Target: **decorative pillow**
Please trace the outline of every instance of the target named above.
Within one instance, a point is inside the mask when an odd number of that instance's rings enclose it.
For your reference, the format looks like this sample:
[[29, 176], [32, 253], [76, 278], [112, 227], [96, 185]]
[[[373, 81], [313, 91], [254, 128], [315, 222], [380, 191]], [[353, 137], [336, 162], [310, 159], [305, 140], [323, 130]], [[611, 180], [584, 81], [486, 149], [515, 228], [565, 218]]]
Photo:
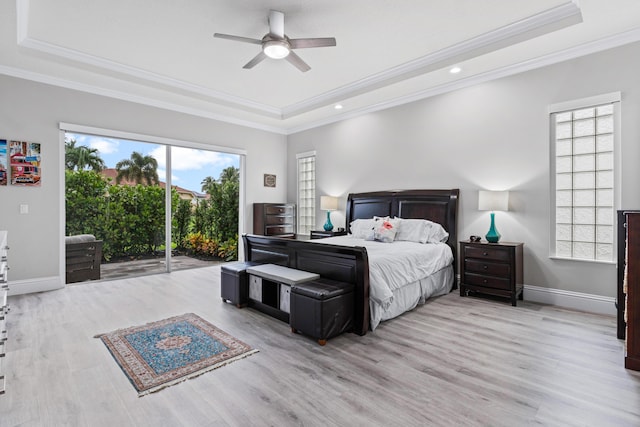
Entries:
[[379, 241], [385, 243], [392, 243], [396, 235], [398, 228], [399, 221], [390, 219], [378, 218], [376, 221], [376, 225], [374, 233], [374, 240]]

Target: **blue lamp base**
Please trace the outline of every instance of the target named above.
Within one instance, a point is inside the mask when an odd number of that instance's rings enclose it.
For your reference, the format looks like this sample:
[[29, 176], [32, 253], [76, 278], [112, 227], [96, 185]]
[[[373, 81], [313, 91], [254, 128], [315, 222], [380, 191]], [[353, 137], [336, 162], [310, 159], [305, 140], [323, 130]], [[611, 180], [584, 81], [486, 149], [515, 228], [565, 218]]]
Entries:
[[488, 232], [485, 237], [488, 242], [491, 243], [498, 243], [501, 237], [500, 233], [497, 230], [495, 226], [495, 215], [492, 211], [491, 216], [491, 223], [490, 228]]
[[327, 231], [332, 231], [334, 227], [332, 223], [331, 222], [330, 215], [330, 211], [327, 211], [327, 219], [324, 225], [324, 230]]

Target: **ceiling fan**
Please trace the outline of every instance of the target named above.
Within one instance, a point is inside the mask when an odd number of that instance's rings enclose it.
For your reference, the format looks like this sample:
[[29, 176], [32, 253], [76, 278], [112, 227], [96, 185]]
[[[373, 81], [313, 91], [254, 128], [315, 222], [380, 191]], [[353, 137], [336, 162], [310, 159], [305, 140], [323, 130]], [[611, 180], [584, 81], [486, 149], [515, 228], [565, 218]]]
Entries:
[[247, 63], [243, 68], [250, 69], [268, 57], [275, 59], [285, 59], [303, 72], [310, 70], [310, 66], [291, 50], [295, 49], [336, 46], [336, 38], [310, 38], [290, 39], [284, 32], [284, 13], [272, 10], [270, 11], [268, 20], [269, 26], [269, 32], [260, 39], [256, 39], [219, 33], [215, 33], [213, 37], [261, 45], [263, 50]]

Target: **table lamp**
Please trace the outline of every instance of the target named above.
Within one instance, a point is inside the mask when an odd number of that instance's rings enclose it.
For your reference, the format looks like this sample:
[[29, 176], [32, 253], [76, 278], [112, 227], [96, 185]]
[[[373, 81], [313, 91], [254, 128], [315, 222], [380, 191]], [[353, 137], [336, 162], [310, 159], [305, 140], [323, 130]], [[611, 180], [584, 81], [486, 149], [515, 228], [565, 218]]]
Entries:
[[327, 210], [327, 217], [326, 222], [324, 225], [324, 230], [329, 231], [333, 230], [333, 225], [330, 218], [330, 211], [337, 210], [338, 206], [338, 200], [336, 197], [328, 196], [321, 196], [320, 201], [320, 210]]
[[478, 210], [487, 210], [491, 211], [491, 223], [490, 228], [485, 237], [488, 242], [493, 243], [497, 243], [500, 239], [501, 235], [497, 230], [495, 226], [495, 215], [494, 211], [508, 211], [509, 191], [486, 191], [483, 190], [479, 191], [478, 204]]

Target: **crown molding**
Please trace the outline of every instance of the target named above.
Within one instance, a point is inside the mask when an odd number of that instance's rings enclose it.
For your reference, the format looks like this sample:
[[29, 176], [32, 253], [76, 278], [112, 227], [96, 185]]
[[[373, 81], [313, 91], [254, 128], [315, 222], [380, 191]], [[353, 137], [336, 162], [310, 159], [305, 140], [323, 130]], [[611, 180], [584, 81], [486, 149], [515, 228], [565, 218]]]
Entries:
[[[631, 30], [551, 54], [494, 70], [365, 107], [353, 110], [327, 118], [288, 128], [265, 125], [254, 121], [240, 119], [227, 115], [212, 113], [203, 109], [194, 108], [88, 84], [80, 83], [26, 70], [0, 65], [0, 73], [11, 76], [169, 110], [279, 134], [289, 135], [374, 112], [398, 106], [488, 81], [538, 68], [620, 46], [640, 40], [640, 27]], [[580, 16], [580, 10], [573, 1], [556, 8], [450, 47], [351, 84], [287, 107], [282, 110], [204, 88], [106, 60], [107, 65], [127, 69], [134, 73], [141, 72], [136, 77], [160, 83], [186, 91], [209, 96], [212, 102], [233, 106], [273, 118], [283, 120], [355, 95], [360, 89], [364, 92], [373, 89], [373, 85], [392, 80], [397, 76], [409, 74], [434, 62], [442, 61], [460, 54], [505, 40], [518, 34], [541, 28], [554, 22], [565, 22]], [[29, 0], [17, 0], [17, 28], [18, 44], [27, 47], [32, 43], [38, 50], [58, 47], [27, 38]], [[103, 59], [60, 47], [59, 52], [84, 58], [95, 58], [97, 62], [91, 65], [100, 67]], [[218, 99], [215, 95], [221, 95], [225, 99]], [[50, 53], [56, 55], [55, 50]]]
[[29, 0], [17, 0], [16, 18], [17, 22], [17, 42], [18, 46], [31, 49], [58, 57], [67, 59], [99, 68], [127, 75], [145, 81], [156, 83], [191, 94], [205, 97], [219, 104], [236, 108], [274, 118], [281, 119], [281, 109], [202, 86], [193, 84], [135, 67], [130, 66], [114, 61], [32, 38], [28, 37]]
[[325, 119], [316, 121], [297, 127], [288, 128], [286, 133], [289, 135], [337, 122], [357, 117], [366, 114], [395, 107], [471, 86], [509, 76], [540, 68], [573, 59], [640, 41], [640, 27], [631, 30], [540, 57], [507, 66], [465, 78], [383, 102], [347, 112]]
[[437, 69], [526, 40], [582, 21], [581, 11], [575, 2], [570, 1], [564, 4], [516, 22], [445, 48], [419, 58], [362, 79], [358, 81], [327, 92], [320, 95], [283, 108], [282, 115], [285, 119], [356, 96], [363, 93], [376, 89]]
[[571, 1], [521, 20], [406, 63], [367, 77], [352, 83], [280, 109], [226, 93], [106, 59], [32, 38], [28, 37], [29, 0], [17, 0], [17, 42], [19, 46], [140, 79], [158, 84], [201, 97], [204, 96], [211, 102], [282, 120], [385, 86], [503, 47], [580, 22], [582, 18], [580, 9], [575, 2]]
[[55, 77], [22, 69], [0, 65], [0, 74], [51, 85], [107, 97], [186, 114], [194, 116], [206, 118], [241, 126], [269, 132], [279, 134], [286, 134], [286, 131], [279, 127], [270, 126], [252, 121], [239, 119], [231, 116], [214, 113], [202, 109], [187, 107], [179, 104], [161, 101], [152, 98], [136, 95], [126, 92], [103, 88], [95, 85], [91, 85]]

